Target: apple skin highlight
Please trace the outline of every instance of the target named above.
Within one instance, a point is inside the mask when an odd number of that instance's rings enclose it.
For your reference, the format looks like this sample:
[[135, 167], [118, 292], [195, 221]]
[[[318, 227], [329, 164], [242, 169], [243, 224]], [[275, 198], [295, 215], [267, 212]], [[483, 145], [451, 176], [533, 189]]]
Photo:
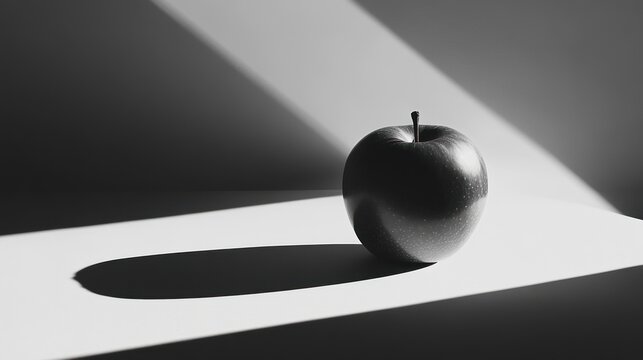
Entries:
[[[431, 263], [439, 261], [454, 253], [465, 243], [480, 219], [488, 192], [488, 184], [486, 166], [481, 156], [468, 138], [456, 130], [442, 126], [419, 125], [417, 133], [411, 125], [383, 128], [370, 133], [357, 144], [348, 156], [343, 173], [343, 195], [348, 215], [358, 238], [369, 251], [381, 258], [394, 261]], [[414, 138], [419, 132], [419, 142]]]

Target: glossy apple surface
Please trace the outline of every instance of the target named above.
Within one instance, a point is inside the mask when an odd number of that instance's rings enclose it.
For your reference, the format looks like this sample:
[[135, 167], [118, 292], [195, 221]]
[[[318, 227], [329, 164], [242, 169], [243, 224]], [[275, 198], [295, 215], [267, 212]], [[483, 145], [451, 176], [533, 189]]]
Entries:
[[395, 261], [416, 262], [436, 262], [452, 254], [461, 247], [472, 232], [480, 218], [488, 190], [486, 166], [481, 156], [468, 138], [454, 129], [441, 126], [422, 125], [418, 127], [419, 137], [415, 143], [413, 126], [388, 127], [374, 131], [361, 140], [350, 153], [345, 165], [343, 177], [343, 195], [348, 214], [357, 236], [368, 250], [379, 257]]

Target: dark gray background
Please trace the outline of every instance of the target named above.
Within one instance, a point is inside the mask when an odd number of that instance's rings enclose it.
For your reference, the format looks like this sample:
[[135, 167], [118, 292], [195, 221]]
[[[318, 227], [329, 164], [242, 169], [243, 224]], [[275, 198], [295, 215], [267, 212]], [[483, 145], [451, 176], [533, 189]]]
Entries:
[[0, 86], [0, 164], [2, 189], [20, 190], [290, 190], [335, 188], [339, 184], [344, 155], [219, 55], [149, 1], [105, 0], [91, 2], [64, 0], [52, 2], [15, 1], [3, 3], [0, 8], [1, 79]]
[[643, 2], [631, 0], [602, 1], [598, 0], [529, 1], [501, 0], [470, 1], [462, 0], [403, 0], [399, 1], [373, 0], [358, 0], [359, 4], [393, 31], [439, 69], [479, 100], [544, 147], [625, 214], [643, 218], [643, 55]]
[[[0, 120], [0, 186], [4, 191], [121, 190], [231, 190], [338, 189], [345, 155], [220, 56], [149, 1], [62, 1], [51, 2], [10, 1], [0, 4]], [[363, 1], [362, 6], [461, 86], [549, 151], [626, 214], [643, 218], [643, 145], [639, 140], [642, 126], [643, 102], [639, 101], [643, 78], [642, 22], [643, 4], [635, 1], [499, 1]]]

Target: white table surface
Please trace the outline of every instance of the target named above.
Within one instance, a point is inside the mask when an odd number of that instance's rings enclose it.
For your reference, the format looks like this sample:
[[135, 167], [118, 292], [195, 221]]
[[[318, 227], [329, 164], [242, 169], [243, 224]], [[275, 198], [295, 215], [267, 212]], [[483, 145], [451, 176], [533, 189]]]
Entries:
[[106, 352], [322, 318], [433, 301], [567, 278], [643, 264], [643, 222], [605, 210], [555, 200], [517, 194], [491, 192], [482, 220], [473, 236], [460, 252], [448, 259], [427, 268], [395, 275], [350, 283], [267, 293], [205, 298], [146, 300], [117, 298], [95, 294], [83, 288], [73, 278], [77, 271], [99, 262], [137, 256], [203, 250], [282, 245], [332, 244], [358, 244], [349, 224], [340, 196], [255, 206], [163, 218], [5, 236], [0, 238], [0, 320], [0, 358], [14, 359], [61, 358]]

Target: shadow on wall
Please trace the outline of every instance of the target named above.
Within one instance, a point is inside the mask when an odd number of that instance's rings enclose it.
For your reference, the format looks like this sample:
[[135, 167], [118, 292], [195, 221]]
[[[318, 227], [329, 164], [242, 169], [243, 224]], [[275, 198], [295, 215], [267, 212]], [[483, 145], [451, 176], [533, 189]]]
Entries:
[[0, 42], [2, 46], [0, 96], [0, 169], [0, 187], [6, 191], [27, 190], [231, 190], [326, 189], [339, 187], [344, 154], [317, 133], [271, 96], [239, 72], [235, 67], [148, 1], [100, 1], [90, 2], [64, 0], [53, 2], [8, 1], [0, 5]]
[[643, 353], [643, 344], [640, 340], [640, 325], [643, 321], [643, 312], [640, 305], [643, 300], [643, 292], [639, 285], [643, 276], [643, 266], [601, 274], [513, 289], [399, 308], [287, 325], [129, 350], [100, 355], [90, 358], [102, 359], [251, 358], [308, 359], [389, 359], [426, 358], [455, 359], [471, 358], [498, 359], [585, 358], [591, 359], [620, 358], [640, 358]]
[[287, 201], [339, 195], [341, 190], [303, 190], [301, 191], [218, 191], [196, 192], [149, 192], [30, 192], [0, 193], [0, 235], [54, 229], [127, 221], [218, 210]]
[[430, 0], [405, 0], [393, 2], [381, 0], [357, 0], [357, 2], [463, 88], [544, 147], [624, 213], [643, 218], [643, 143], [640, 139], [643, 128], [643, 103], [639, 100], [643, 89], [643, 21], [643, 3], [634, 0], [600, 1], [582, 1], [578, 0], [517, 2], [509, 0], [473, 1]]

